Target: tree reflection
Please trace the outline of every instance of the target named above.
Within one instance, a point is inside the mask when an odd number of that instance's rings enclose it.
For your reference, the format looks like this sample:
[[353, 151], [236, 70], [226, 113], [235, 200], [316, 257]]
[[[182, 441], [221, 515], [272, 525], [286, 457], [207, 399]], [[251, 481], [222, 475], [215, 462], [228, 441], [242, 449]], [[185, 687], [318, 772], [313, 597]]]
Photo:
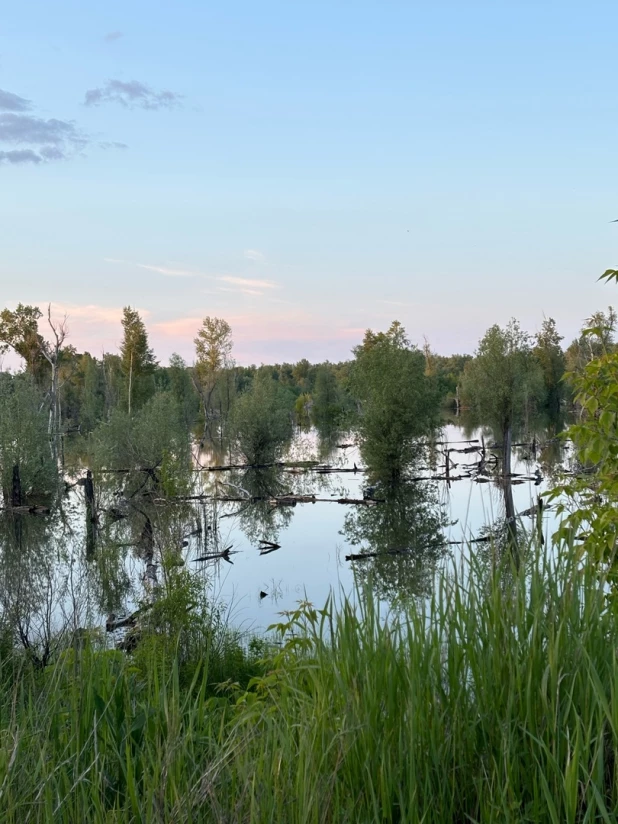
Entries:
[[437, 561], [447, 552], [442, 529], [445, 524], [445, 517], [438, 499], [436, 485], [429, 482], [416, 483], [403, 481], [398, 483], [383, 483], [376, 487], [375, 497], [384, 501], [373, 506], [359, 507], [346, 515], [342, 534], [351, 545], [361, 548], [359, 554], [367, 557], [353, 562], [357, 582], [368, 583], [379, 598], [395, 603], [426, 594], [430, 591], [433, 572]]
[[239, 477], [237, 486], [247, 497], [247, 503], [241, 503], [236, 515], [240, 527], [250, 542], [256, 544], [261, 540], [276, 542], [280, 532], [288, 527], [293, 517], [293, 506], [276, 504], [272, 499], [290, 493], [290, 475], [283, 476], [275, 467], [271, 469], [248, 470]]

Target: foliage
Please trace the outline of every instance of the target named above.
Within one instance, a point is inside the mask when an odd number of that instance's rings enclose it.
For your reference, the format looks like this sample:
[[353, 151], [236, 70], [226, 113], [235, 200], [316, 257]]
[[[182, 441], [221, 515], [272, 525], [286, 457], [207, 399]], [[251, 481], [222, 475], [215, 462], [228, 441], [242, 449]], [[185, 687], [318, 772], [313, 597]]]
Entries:
[[260, 464], [271, 463], [279, 459], [292, 434], [292, 414], [291, 397], [277, 385], [275, 381], [266, 374], [261, 374], [256, 376], [250, 389], [236, 399], [232, 412], [230, 424], [232, 438], [249, 464]]
[[12, 377], [5, 373], [0, 375], [0, 480], [5, 497], [12, 486], [13, 467], [18, 466], [22, 492], [25, 499], [47, 496], [56, 489], [58, 482], [58, 470], [51, 454], [47, 415], [41, 408], [43, 400], [30, 375], [22, 374]]
[[439, 399], [434, 381], [425, 374], [425, 356], [416, 348], [411, 346], [400, 323], [394, 322], [386, 333], [377, 333], [367, 330], [362, 344], [354, 349], [355, 360], [350, 377], [351, 395], [359, 401], [361, 409], [358, 424], [362, 455], [365, 461], [376, 473], [396, 476], [401, 474], [418, 453], [417, 439], [426, 433], [437, 423]]
[[577, 392], [573, 383], [575, 377], [582, 372], [588, 362], [615, 350], [615, 334], [618, 317], [613, 307], [609, 306], [607, 312], [597, 311], [587, 320], [579, 335], [570, 345], [565, 353], [566, 373], [565, 378], [573, 393]]
[[167, 490], [168, 494], [179, 494], [188, 487], [191, 465], [189, 433], [182, 420], [177, 401], [169, 393], [159, 392], [133, 416], [120, 409], [113, 410], [109, 420], [101, 423], [90, 436], [90, 453], [93, 470], [149, 470], [151, 479], [160, 492]]
[[4, 309], [0, 314], [0, 352], [5, 352], [11, 349], [24, 359], [27, 369], [39, 382], [48, 368], [42, 353], [44, 341], [38, 330], [38, 321], [42, 315], [38, 307], [23, 304], [19, 303], [15, 310]]
[[575, 401], [581, 409], [579, 422], [571, 425], [564, 435], [572, 440], [575, 453], [580, 464], [580, 471], [572, 479], [557, 485], [550, 495], [550, 499], [558, 499], [557, 506], [559, 514], [565, 514], [557, 534], [561, 537], [568, 536], [582, 541], [586, 552], [599, 561], [608, 564], [612, 583], [618, 583], [618, 566], [615, 562], [618, 534], [618, 440], [618, 353], [612, 352], [590, 361], [581, 372], [570, 376], [575, 390]]
[[336, 426], [341, 424], [345, 414], [349, 409], [349, 397], [344, 393], [343, 389], [337, 379], [335, 368], [328, 362], [318, 366], [316, 370], [315, 381], [312, 398], [313, 402], [312, 416], [316, 426], [321, 427], [327, 425]]
[[431, 601], [412, 602], [397, 615], [384, 616], [371, 598], [318, 610], [306, 603], [282, 618], [276, 630], [281, 646], [258, 644], [253, 652], [218, 632], [195, 635], [192, 671], [172, 658], [165, 666], [100, 648], [94, 640], [70, 647], [40, 674], [4, 656], [0, 660], [0, 786], [3, 823], [38, 822], [166, 821], [321, 822], [406, 822], [410, 824], [474, 821], [495, 824], [614, 821], [618, 808], [615, 772], [618, 761], [618, 663], [611, 640], [618, 634], [618, 616], [606, 608], [596, 568], [581, 564], [576, 554], [555, 550], [547, 556], [537, 556], [528, 571], [498, 568], [489, 579], [473, 562], [469, 572], [439, 572]]
[[514, 318], [504, 329], [496, 325], [492, 326], [481, 340], [473, 360], [467, 364], [462, 381], [462, 389], [465, 402], [472, 406], [479, 419], [490, 423], [498, 436], [503, 437], [515, 424], [520, 422], [545, 402], [545, 388], [542, 371], [533, 354], [529, 336]]
[[120, 351], [121, 367], [125, 380], [127, 407], [130, 415], [132, 410], [142, 405], [154, 393], [154, 384], [153, 377], [156, 366], [154, 351], [150, 348], [146, 328], [137, 310], [128, 306], [123, 309], [122, 327], [124, 332]]
[[179, 355], [174, 353], [170, 356], [169, 365], [165, 371], [167, 380], [167, 385], [174, 398], [178, 401], [182, 417], [187, 427], [191, 426], [195, 419], [198, 411], [198, 399], [193, 385], [191, 379], [190, 370], [184, 359]]
[[554, 412], [558, 410], [564, 394], [563, 378], [565, 370], [565, 355], [559, 343], [564, 339], [559, 335], [554, 318], [548, 318], [543, 321], [541, 329], [535, 336], [535, 344], [533, 348], [533, 354], [542, 370], [546, 393], [546, 403], [548, 408]]
[[225, 320], [208, 316], [205, 317], [194, 341], [196, 349], [195, 382], [201, 398], [205, 424], [205, 433], [214, 434], [210, 429], [212, 420], [216, 418], [221, 426], [228, 414], [231, 402], [233, 385], [231, 380], [233, 363], [231, 356], [233, 344], [231, 327]]

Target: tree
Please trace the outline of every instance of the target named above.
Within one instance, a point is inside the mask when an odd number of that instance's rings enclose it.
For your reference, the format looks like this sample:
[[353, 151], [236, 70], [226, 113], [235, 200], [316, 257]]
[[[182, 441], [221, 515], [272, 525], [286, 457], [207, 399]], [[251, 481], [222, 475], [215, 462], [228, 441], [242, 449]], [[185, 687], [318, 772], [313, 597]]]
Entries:
[[422, 352], [410, 345], [402, 325], [396, 320], [385, 334], [367, 330], [362, 344], [354, 349], [355, 360], [350, 377], [351, 392], [360, 405], [358, 428], [364, 460], [376, 473], [397, 476], [403, 472], [418, 452], [418, 439], [425, 434], [438, 422], [438, 397], [434, 381], [425, 374], [425, 358]]
[[542, 369], [533, 355], [529, 335], [523, 331], [516, 320], [512, 319], [504, 329], [495, 324], [490, 328], [480, 342], [474, 359], [467, 364], [462, 381], [462, 388], [465, 400], [472, 407], [481, 422], [491, 424], [497, 437], [501, 437], [503, 445], [503, 471], [506, 476], [510, 474], [512, 431], [514, 424], [523, 420], [545, 401], [545, 390]]
[[138, 312], [127, 305], [123, 310], [122, 324], [124, 332], [123, 340], [121, 346], [121, 368], [127, 384], [127, 403], [129, 415], [135, 400], [140, 405], [154, 392], [154, 383], [152, 379], [157, 363], [153, 352], [149, 345], [147, 332], [144, 324]]
[[42, 354], [42, 349], [44, 342], [38, 330], [38, 321], [42, 315], [38, 307], [27, 305], [19, 303], [15, 311], [4, 309], [0, 314], [0, 352], [5, 352], [11, 349], [25, 360], [26, 369], [36, 380], [40, 382], [45, 371], [46, 364]]
[[271, 463], [280, 457], [292, 434], [292, 418], [291, 395], [279, 386], [268, 374], [257, 374], [250, 389], [236, 399], [231, 418], [231, 426], [233, 438], [248, 463], [253, 465]]
[[313, 394], [312, 398], [313, 402], [312, 413], [315, 423], [320, 427], [328, 424], [335, 425], [341, 420], [345, 407], [345, 402], [342, 390], [337, 381], [334, 369], [330, 363], [324, 363], [317, 367]]
[[192, 424], [199, 410], [198, 401], [191, 379], [190, 370], [183, 358], [178, 353], [172, 353], [169, 360], [169, 365], [166, 371], [169, 379], [169, 388], [172, 394], [176, 399], [181, 410], [183, 419], [188, 427]]
[[54, 457], [57, 457], [60, 433], [61, 413], [59, 391], [59, 370], [64, 341], [68, 333], [66, 315], [61, 322], [52, 321], [50, 303], [47, 314], [48, 322], [53, 338], [51, 342], [41, 340], [41, 353], [50, 366], [51, 374], [51, 383], [48, 398], [49, 411], [48, 416], [48, 431]]
[[541, 329], [535, 336], [535, 345], [533, 349], [533, 354], [542, 369], [547, 396], [546, 403], [551, 412], [555, 412], [559, 409], [563, 394], [562, 381], [565, 369], [565, 355], [559, 343], [564, 339], [558, 333], [555, 321], [552, 317], [543, 321]]
[[211, 421], [216, 418], [220, 420], [226, 417], [229, 411], [231, 396], [231, 369], [233, 362], [231, 355], [233, 344], [231, 326], [223, 319], [209, 316], [205, 317], [194, 341], [196, 348], [196, 363], [194, 372], [195, 384], [201, 399], [205, 422], [204, 434], [210, 433]]
[[58, 479], [57, 467], [49, 447], [47, 414], [42, 404], [41, 392], [36, 386], [31, 375], [21, 373], [13, 377], [5, 373], [0, 376], [0, 480], [5, 501], [18, 505], [31, 498], [44, 497], [54, 492]]

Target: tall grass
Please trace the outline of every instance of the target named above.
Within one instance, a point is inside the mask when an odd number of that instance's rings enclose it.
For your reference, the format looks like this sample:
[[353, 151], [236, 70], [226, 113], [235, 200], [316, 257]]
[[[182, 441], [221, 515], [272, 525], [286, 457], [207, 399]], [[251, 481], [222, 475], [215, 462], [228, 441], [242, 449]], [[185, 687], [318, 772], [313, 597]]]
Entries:
[[331, 605], [319, 611], [307, 604], [283, 618], [279, 630], [283, 642], [248, 688], [229, 682], [221, 693], [214, 691], [207, 656], [188, 685], [179, 679], [177, 662], [140, 671], [123, 655], [86, 649], [70, 652], [44, 673], [4, 671], [12, 662], [2, 664], [0, 714], [0, 817], [1, 821], [105, 822], [367, 822], [614, 822], [618, 808], [617, 760], [618, 732], [618, 618], [608, 602], [599, 572], [566, 549], [551, 556], [539, 554], [519, 573], [507, 566], [490, 577], [474, 562], [466, 574], [439, 572], [432, 601], [411, 606], [405, 614], [385, 620], [369, 596], [359, 606], [346, 603], [336, 612]]

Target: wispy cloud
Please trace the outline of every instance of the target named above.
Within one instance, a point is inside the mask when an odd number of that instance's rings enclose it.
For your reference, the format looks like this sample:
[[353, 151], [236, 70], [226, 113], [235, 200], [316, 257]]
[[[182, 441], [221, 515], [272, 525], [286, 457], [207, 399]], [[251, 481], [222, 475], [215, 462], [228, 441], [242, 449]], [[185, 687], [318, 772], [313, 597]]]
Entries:
[[107, 43], [111, 43], [123, 37], [123, 32], [119, 31], [120, 30], [116, 30], [108, 33], [103, 38]]
[[244, 253], [244, 257], [249, 260], [263, 263], [266, 259], [265, 255], [261, 252], [257, 250], [251, 249], [247, 249]]
[[86, 106], [96, 106], [106, 103], [118, 103], [128, 109], [139, 108], [147, 110], [170, 109], [180, 105], [183, 96], [169, 90], [155, 91], [147, 85], [136, 80], [128, 81], [123, 81], [115, 79], [110, 79], [103, 86], [86, 91], [84, 102]]
[[29, 110], [32, 106], [31, 101], [10, 92], [0, 89], [0, 111], [21, 112]]
[[276, 288], [276, 284], [274, 282], [266, 280], [261, 280], [237, 277], [233, 276], [219, 276], [217, 279], [223, 282], [243, 287], [248, 287], [258, 289], [272, 289]]
[[[177, 277], [192, 277], [200, 275], [201, 273], [189, 270], [172, 268], [148, 264], [137, 263], [136, 266], [143, 269], [156, 272], [166, 276]], [[112, 259], [105, 259], [107, 260], [112, 261]], [[116, 262], [123, 262], [121, 261], [113, 261]]]
[[158, 273], [168, 277], [197, 277], [225, 284], [226, 286], [217, 287], [217, 292], [230, 292], [255, 296], [260, 296], [267, 290], [277, 289], [277, 284], [270, 280], [247, 278], [228, 275], [222, 275], [210, 274], [178, 266], [136, 263], [114, 258], [108, 257], [103, 260], [109, 263], [127, 265]]

